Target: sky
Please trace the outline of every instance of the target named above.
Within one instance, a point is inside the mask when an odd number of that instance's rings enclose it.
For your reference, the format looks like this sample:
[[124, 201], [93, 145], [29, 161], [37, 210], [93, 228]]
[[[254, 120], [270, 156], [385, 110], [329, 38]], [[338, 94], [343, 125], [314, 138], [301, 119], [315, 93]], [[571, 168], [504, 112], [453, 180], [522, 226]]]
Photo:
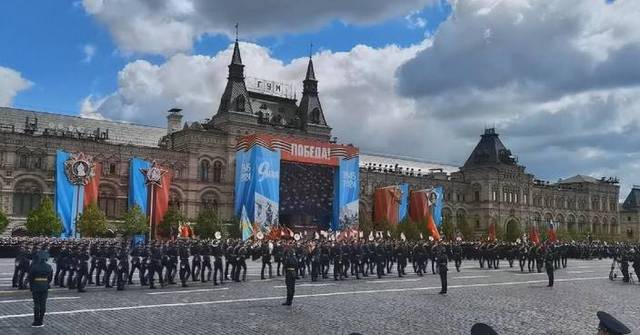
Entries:
[[313, 57], [324, 114], [340, 142], [353, 143], [365, 151], [401, 155], [459, 165], [463, 164], [486, 127], [495, 127], [501, 138], [531, 174], [552, 181], [577, 174], [620, 177], [622, 198], [633, 184], [640, 184], [640, 35], [640, 0], [326, 0], [320, 1], [282, 0], [98, 0], [64, 1], [9, 0], [0, 2], [0, 44], [0, 105], [35, 110], [164, 126], [166, 110], [173, 107], [183, 108], [187, 121], [208, 119], [215, 113], [224, 87], [237, 22], [246, 75], [290, 83], [300, 92], [310, 50]]

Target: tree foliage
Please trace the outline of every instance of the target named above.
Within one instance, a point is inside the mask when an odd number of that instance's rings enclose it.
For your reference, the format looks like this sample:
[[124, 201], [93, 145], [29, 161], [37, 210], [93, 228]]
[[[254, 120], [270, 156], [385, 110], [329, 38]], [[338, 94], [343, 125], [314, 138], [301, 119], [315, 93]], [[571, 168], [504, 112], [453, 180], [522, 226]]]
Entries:
[[522, 231], [519, 224], [514, 221], [511, 221], [511, 224], [507, 223], [505, 232], [504, 236], [504, 240], [508, 242], [513, 242], [515, 241], [522, 236]]
[[451, 221], [450, 217], [444, 217], [443, 220], [441, 227], [440, 226], [443, 235], [446, 240], [451, 240], [455, 239], [455, 228], [453, 224]]
[[469, 241], [474, 240], [474, 230], [471, 226], [465, 216], [464, 218], [462, 218], [461, 222], [458, 222], [458, 229], [464, 240], [465, 240]]
[[234, 238], [241, 238], [242, 236], [242, 232], [240, 226], [240, 221], [238, 218], [234, 217], [226, 224], [225, 229], [222, 233], [226, 233], [227, 237]]
[[0, 212], [0, 232], [2, 232], [5, 230], [9, 223], [8, 219], [1, 209]]
[[223, 222], [219, 219], [217, 215], [213, 210], [209, 209], [205, 209], [199, 213], [194, 229], [194, 233], [200, 238], [213, 238], [216, 231], [224, 232], [224, 227]]
[[40, 205], [29, 213], [25, 226], [29, 235], [32, 236], [58, 236], [62, 231], [62, 224], [54, 209], [52, 200], [48, 197], [44, 197], [41, 202]]
[[147, 234], [149, 231], [149, 221], [148, 217], [144, 214], [140, 206], [136, 205], [134, 207], [130, 208], [124, 216], [122, 221], [118, 225], [118, 231], [125, 236], [132, 236], [138, 234]]
[[77, 226], [78, 230], [82, 237], [104, 237], [107, 231], [106, 220], [105, 215], [99, 207], [98, 207], [96, 202], [92, 202], [85, 208], [80, 216], [77, 221]]
[[158, 227], [160, 235], [167, 237], [172, 238], [178, 235], [180, 231], [178, 231], [180, 223], [184, 221], [184, 217], [178, 208], [171, 206], [167, 211]]

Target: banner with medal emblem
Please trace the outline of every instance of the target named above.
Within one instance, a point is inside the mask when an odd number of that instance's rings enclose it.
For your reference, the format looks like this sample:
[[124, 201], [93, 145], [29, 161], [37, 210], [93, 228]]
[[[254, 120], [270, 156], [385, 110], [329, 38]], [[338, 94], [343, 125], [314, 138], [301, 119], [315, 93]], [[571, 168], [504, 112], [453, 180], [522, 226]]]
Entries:
[[358, 217], [359, 213], [359, 156], [348, 159], [340, 159], [338, 168], [335, 174], [334, 187], [333, 218], [331, 228], [333, 231], [337, 231], [350, 228], [359, 223]]
[[171, 174], [169, 170], [162, 167], [155, 162], [151, 162], [135, 157], [130, 161], [129, 186], [129, 208], [138, 205], [149, 218], [150, 232], [150, 238], [155, 238], [155, 228], [162, 220], [168, 209], [170, 185], [171, 185]]
[[56, 155], [55, 194], [55, 201], [56, 211], [62, 222], [63, 228], [61, 235], [64, 238], [71, 238], [76, 237], [76, 220], [83, 211], [84, 207], [91, 203], [97, 201], [98, 190], [100, 171], [100, 164], [94, 163], [93, 158], [82, 153], [70, 153], [63, 150], [57, 150]]

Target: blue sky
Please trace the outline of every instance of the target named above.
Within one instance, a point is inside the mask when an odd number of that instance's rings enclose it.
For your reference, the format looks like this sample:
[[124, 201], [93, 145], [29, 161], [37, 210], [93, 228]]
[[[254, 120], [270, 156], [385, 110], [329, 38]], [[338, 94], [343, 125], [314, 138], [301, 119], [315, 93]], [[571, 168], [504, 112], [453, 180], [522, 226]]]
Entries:
[[[10, 0], [0, 2], [0, 12], [4, 14], [0, 24], [0, 39], [6, 47], [0, 49], [0, 65], [20, 72], [22, 76], [33, 83], [32, 87], [21, 92], [13, 100], [12, 106], [30, 109], [70, 114], [78, 114], [80, 101], [89, 95], [104, 96], [117, 89], [117, 73], [127, 64], [139, 58], [158, 65], [166, 60], [164, 56], [152, 54], [121, 52], [106, 27], [94, 17], [86, 13], [81, 3], [77, 1]], [[413, 15], [412, 20], [423, 19], [424, 26], [414, 25], [403, 15], [370, 25], [355, 25], [336, 20], [307, 32], [293, 32], [247, 39], [270, 49], [273, 57], [286, 62], [308, 53], [309, 43], [313, 43], [315, 50], [348, 51], [359, 43], [378, 48], [392, 43], [404, 47], [422, 41], [426, 34], [432, 33], [450, 14], [451, 8], [447, 5], [435, 5], [424, 8]], [[213, 55], [227, 47], [231, 40], [225, 35], [213, 35], [203, 34], [193, 45], [192, 54]], [[84, 48], [94, 48], [94, 54], [88, 59]], [[242, 21], [239, 29], [242, 33]]]

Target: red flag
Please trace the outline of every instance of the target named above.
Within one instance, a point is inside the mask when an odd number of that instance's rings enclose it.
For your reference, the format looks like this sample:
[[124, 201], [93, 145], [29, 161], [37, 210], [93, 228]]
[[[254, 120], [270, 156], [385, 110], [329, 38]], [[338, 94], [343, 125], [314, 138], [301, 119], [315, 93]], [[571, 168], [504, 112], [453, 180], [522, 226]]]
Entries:
[[530, 239], [533, 244], [536, 245], [540, 244], [540, 240], [537, 229], [538, 228], [532, 227], [531, 231], [531, 235]]
[[95, 202], [96, 204], [98, 200], [99, 188], [99, 184], [101, 173], [101, 167], [102, 167], [100, 163], [95, 163], [94, 168], [94, 175], [91, 179], [89, 183], [84, 187], [84, 192], [83, 207], [87, 207], [90, 203]]
[[412, 221], [422, 223], [426, 223], [428, 233], [436, 240], [440, 240], [440, 235], [435, 224], [434, 218], [432, 217], [428, 199], [429, 194], [428, 190], [422, 190], [420, 191], [411, 191], [410, 196], [409, 215]]
[[153, 197], [153, 202], [152, 225], [157, 226], [162, 220], [169, 207], [169, 194], [171, 182], [171, 174], [172, 173], [168, 172], [162, 175], [161, 180], [160, 186], [154, 186]]
[[491, 241], [495, 241], [496, 239], [496, 228], [494, 223], [491, 223], [488, 228], [488, 240]]
[[376, 189], [374, 195], [374, 221], [377, 222], [385, 221], [391, 224], [397, 224], [399, 216], [400, 192], [399, 188], [396, 186], [390, 186]]

